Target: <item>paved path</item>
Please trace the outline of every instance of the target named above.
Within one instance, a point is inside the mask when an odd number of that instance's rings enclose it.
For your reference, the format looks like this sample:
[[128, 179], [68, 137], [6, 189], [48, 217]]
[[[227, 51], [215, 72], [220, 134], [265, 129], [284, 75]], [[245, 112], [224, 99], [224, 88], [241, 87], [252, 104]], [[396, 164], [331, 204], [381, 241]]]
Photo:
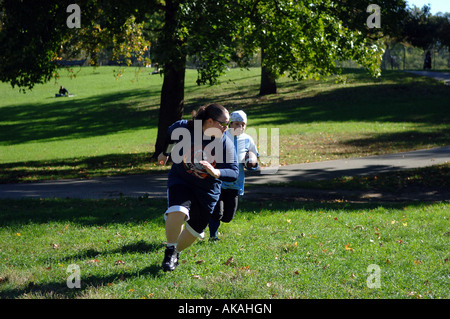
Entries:
[[248, 176], [245, 181], [250, 184], [281, 183], [295, 181], [320, 180], [331, 179], [342, 176], [351, 176], [368, 175], [413, 168], [417, 168], [435, 165], [450, 162], [450, 146], [438, 148], [377, 156], [317, 162], [291, 165], [281, 167], [275, 175], [266, 175]]
[[[291, 165], [280, 167], [275, 174], [264, 174], [260, 172], [247, 176], [246, 181], [249, 185], [261, 185], [294, 181], [319, 180], [330, 179], [341, 176], [352, 176], [372, 174], [433, 165], [450, 162], [450, 146], [388, 155], [300, 164]], [[139, 175], [121, 176], [87, 179], [73, 179], [20, 184], [0, 184], [0, 198], [97, 198], [116, 198], [121, 196], [136, 197], [143, 196], [155, 198], [166, 198], [166, 188], [167, 174], [150, 174], [148, 175]], [[254, 187], [248, 187], [246, 193], [250, 195], [253, 191], [257, 194], [277, 192], [273, 187], [268, 188]]]
[[443, 81], [446, 85], [450, 85], [450, 72], [443, 72], [425, 71], [407, 71], [408, 73], [412, 73], [418, 75], [430, 77], [435, 79], [439, 81]]

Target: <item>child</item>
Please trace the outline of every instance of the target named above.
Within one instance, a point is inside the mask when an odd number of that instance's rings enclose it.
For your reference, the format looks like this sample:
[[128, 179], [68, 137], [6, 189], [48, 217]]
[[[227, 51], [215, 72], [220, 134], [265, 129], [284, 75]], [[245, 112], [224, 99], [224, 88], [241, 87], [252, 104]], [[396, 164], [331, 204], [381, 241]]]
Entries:
[[[238, 196], [244, 194], [245, 171], [244, 170], [245, 155], [249, 151], [253, 152], [258, 158], [257, 148], [251, 136], [245, 133], [244, 133], [247, 123], [247, 115], [241, 110], [230, 113], [230, 127], [225, 133], [234, 143], [237, 155], [237, 160], [239, 164], [239, 172], [238, 179], [233, 182], [222, 182], [220, 198], [216, 205], [213, 213], [209, 221], [210, 240], [218, 240], [217, 232], [221, 222], [229, 223], [234, 217], [238, 204]], [[260, 166], [258, 164], [250, 170], [255, 170]]]

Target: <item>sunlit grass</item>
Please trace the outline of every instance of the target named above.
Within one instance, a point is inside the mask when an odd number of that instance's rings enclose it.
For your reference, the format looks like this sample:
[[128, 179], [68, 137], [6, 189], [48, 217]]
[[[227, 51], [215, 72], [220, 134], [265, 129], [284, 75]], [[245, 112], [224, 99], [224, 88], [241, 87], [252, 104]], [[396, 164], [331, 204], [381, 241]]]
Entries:
[[[221, 79], [221, 84], [216, 86], [196, 86], [196, 70], [187, 70], [185, 94], [185, 118], [191, 118], [191, 111], [206, 103], [216, 102], [224, 104], [230, 111], [242, 109], [248, 114], [248, 130], [279, 128], [279, 161], [280, 165], [391, 153], [447, 145], [450, 141], [447, 100], [450, 88], [432, 80], [401, 72], [384, 72], [380, 79], [373, 79], [360, 70], [347, 70], [345, 83], [337, 82], [335, 77], [297, 82], [282, 77], [278, 82], [278, 94], [258, 97], [260, 69], [247, 70], [231, 69]], [[160, 94], [163, 77], [151, 74], [149, 69], [142, 69], [136, 74], [134, 68], [126, 69], [124, 74], [118, 81], [114, 76], [114, 67], [86, 68], [75, 69], [76, 77], [72, 78], [62, 69], [60, 78], [44, 85], [38, 85], [30, 92], [23, 94], [4, 83], [0, 84], [1, 99], [0, 104], [0, 166], [2, 173], [0, 182], [19, 182], [58, 178], [83, 177], [150, 172], [161, 170], [151, 158], [156, 140]], [[59, 86], [64, 84], [75, 97], [71, 98], [54, 98]], [[80, 169], [79, 162], [97, 163], [88, 169]], [[42, 171], [47, 166], [52, 173]], [[262, 143], [256, 135], [257, 145]]]
[[[282, 202], [284, 201], [258, 203], [242, 200], [235, 219], [229, 224], [221, 224], [219, 242], [200, 241], [196, 243], [181, 254], [179, 267], [172, 273], [164, 273], [160, 267], [164, 250], [164, 226], [163, 215], [166, 200], [132, 199], [114, 200], [1, 200], [0, 237], [2, 244], [0, 252], [0, 298], [129, 298], [133, 299], [200, 298], [260, 298], [264, 299], [309, 298], [419, 298], [428, 299], [449, 298], [448, 259], [448, 241], [450, 222], [449, 203], [419, 204], [373, 204]], [[67, 281], [71, 273], [66, 270], [71, 264], [79, 265], [81, 288], [68, 288]], [[380, 286], [376, 288], [367, 285], [369, 264], [380, 266]]]

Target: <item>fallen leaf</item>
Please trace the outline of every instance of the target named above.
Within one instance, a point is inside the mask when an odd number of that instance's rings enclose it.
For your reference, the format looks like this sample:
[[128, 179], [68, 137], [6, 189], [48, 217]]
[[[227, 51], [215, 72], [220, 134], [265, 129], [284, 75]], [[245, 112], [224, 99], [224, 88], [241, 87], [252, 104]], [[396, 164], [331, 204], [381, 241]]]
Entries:
[[231, 257], [223, 264], [227, 266], [232, 262], [233, 262], [233, 257]]
[[415, 260], [414, 263], [416, 265], [422, 264], [422, 261], [418, 260]]
[[299, 275], [299, 271], [298, 270], [294, 272], [295, 275]]
[[87, 263], [97, 263], [100, 261], [97, 259], [94, 259], [87, 261]]
[[196, 264], [200, 264], [204, 263], [204, 260], [200, 260], [196, 261]]
[[16, 236], [20, 237], [21, 235], [21, 233], [16, 233]]
[[353, 251], [353, 248], [349, 247], [349, 246], [348, 244], [344, 245], [345, 249], [345, 250], [352, 251]]
[[201, 279], [201, 276], [197, 275], [193, 275], [192, 278], [197, 279]]
[[52, 244], [52, 248], [54, 249], [58, 249], [59, 247], [59, 245], [57, 244]]
[[113, 263], [116, 265], [124, 265], [125, 263], [125, 262], [121, 260], [118, 260]]

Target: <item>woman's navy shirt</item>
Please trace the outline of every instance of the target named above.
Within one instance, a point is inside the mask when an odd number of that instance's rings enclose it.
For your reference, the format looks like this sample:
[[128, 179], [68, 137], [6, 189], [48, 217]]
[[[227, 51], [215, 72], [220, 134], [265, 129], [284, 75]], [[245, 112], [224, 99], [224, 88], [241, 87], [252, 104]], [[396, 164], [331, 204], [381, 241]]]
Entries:
[[[237, 180], [239, 173], [236, 152], [233, 142], [225, 134], [219, 139], [210, 138], [204, 135], [200, 125], [200, 120], [196, 125], [196, 129], [188, 125], [188, 120], [180, 120], [171, 125], [168, 130], [168, 135], [171, 139], [172, 143], [177, 143], [173, 149], [171, 155], [173, 163], [168, 176], [168, 187], [177, 184], [185, 184], [192, 188], [198, 200], [212, 213], [220, 195], [222, 181], [232, 182]], [[220, 177], [217, 179], [208, 174], [205, 168], [198, 161], [205, 160], [212, 164], [215, 168], [220, 170]], [[194, 136], [194, 132], [202, 136]], [[182, 130], [174, 131], [179, 128]]]

